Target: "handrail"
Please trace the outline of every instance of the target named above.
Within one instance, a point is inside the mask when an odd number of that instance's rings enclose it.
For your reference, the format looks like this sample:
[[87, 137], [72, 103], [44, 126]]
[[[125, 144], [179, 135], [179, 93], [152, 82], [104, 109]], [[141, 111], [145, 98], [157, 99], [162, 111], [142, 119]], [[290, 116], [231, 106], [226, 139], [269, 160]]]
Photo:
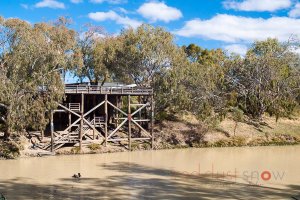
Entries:
[[149, 87], [109, 87], [93, 85], [85, 85], [87, 86], [81, 85], [66, 85], [65, 88], [65, 93], [91, 93], [110, 94], [136, 94], [134, 93], [143, 94], [151, 94], [153, 93], [153, 89]]

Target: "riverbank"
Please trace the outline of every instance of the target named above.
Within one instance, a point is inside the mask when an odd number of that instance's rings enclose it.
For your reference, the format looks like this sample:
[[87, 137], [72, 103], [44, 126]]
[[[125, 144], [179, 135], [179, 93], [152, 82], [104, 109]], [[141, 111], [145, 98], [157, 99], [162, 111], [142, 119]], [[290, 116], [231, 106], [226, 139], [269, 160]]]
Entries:
[[[264, 118], [264, 122], [258, 125], [254, 123], [244, 122], [239, 122], [237, 123], [229, 117], [224, 120], [213, 127], [208, 127], [204, 125], [191, 115], [182, 115], [170, 120], [165, 120], [160, 123], [157, 123], [154, 129], [155, 138], [154, 149], [158, 150], [163, 149], [190, 148], [226, 147], [255, 146], [284, 145], [293, 145], [300, 144], [300, 118], [288, 119], [280, 119], [276, 122], [275, 118], [267, 117]], [[22, 133], [20, 137], [13, 136], [15, 140], [7, 142], [0, 142], [0, 157], [5, 158], [11, 158], [33, 156], [47, 155], [47, 152], [39, 149], [32, 149], [30, 141]], [[112, 144], [106, 147], [99, 144], [90, 144], [84, 145], [81, 151], [78, 146], [70, 146], [64, 147], [56, 151], [56, 154], [62, 155], [67, 154], [85, 154], [106, 153], [121, 152], [128, 151], [126, 142], [122, 143]], [[132, 143], [132, 151], [141, 150], [150, 150], [151, 148], [148, 143]]]

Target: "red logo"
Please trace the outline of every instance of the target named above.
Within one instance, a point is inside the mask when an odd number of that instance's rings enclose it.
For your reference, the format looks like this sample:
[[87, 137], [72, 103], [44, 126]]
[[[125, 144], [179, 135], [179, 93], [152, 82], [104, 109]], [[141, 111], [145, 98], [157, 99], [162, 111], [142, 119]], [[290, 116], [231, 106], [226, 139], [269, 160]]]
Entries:
[[271, 173], [268, 171], [263, 171], [261, 174], [261, 176], [262, 180], [267, 181], [271, 179]]

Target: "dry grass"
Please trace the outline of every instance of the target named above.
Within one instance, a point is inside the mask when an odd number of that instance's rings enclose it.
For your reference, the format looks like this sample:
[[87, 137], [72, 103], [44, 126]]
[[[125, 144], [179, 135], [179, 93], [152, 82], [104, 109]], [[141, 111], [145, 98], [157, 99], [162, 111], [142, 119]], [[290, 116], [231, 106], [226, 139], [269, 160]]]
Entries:
[[285, 119], [287, 118], [281, 119], [279, 119], [277, 123], [275, 120], [275, 119], [268, 117], [266, 119], [265, 117], [265, 122], [270, 126], [268, 127], [263, 127], [263, 132], [265, 132], [278, 135], [279, 134], [285, 134], [295, 136], [300, 136], [300, 118], [290, 119]]

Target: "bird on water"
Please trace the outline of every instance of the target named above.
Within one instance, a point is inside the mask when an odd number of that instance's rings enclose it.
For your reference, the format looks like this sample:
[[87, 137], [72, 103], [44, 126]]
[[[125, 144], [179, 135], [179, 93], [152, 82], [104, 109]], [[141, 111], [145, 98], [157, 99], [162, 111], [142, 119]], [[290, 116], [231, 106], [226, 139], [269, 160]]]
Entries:
[[77, 179], [81, 178], [81, 174], [79, 172], [78, 174], [74, 174], [72, 177]]

